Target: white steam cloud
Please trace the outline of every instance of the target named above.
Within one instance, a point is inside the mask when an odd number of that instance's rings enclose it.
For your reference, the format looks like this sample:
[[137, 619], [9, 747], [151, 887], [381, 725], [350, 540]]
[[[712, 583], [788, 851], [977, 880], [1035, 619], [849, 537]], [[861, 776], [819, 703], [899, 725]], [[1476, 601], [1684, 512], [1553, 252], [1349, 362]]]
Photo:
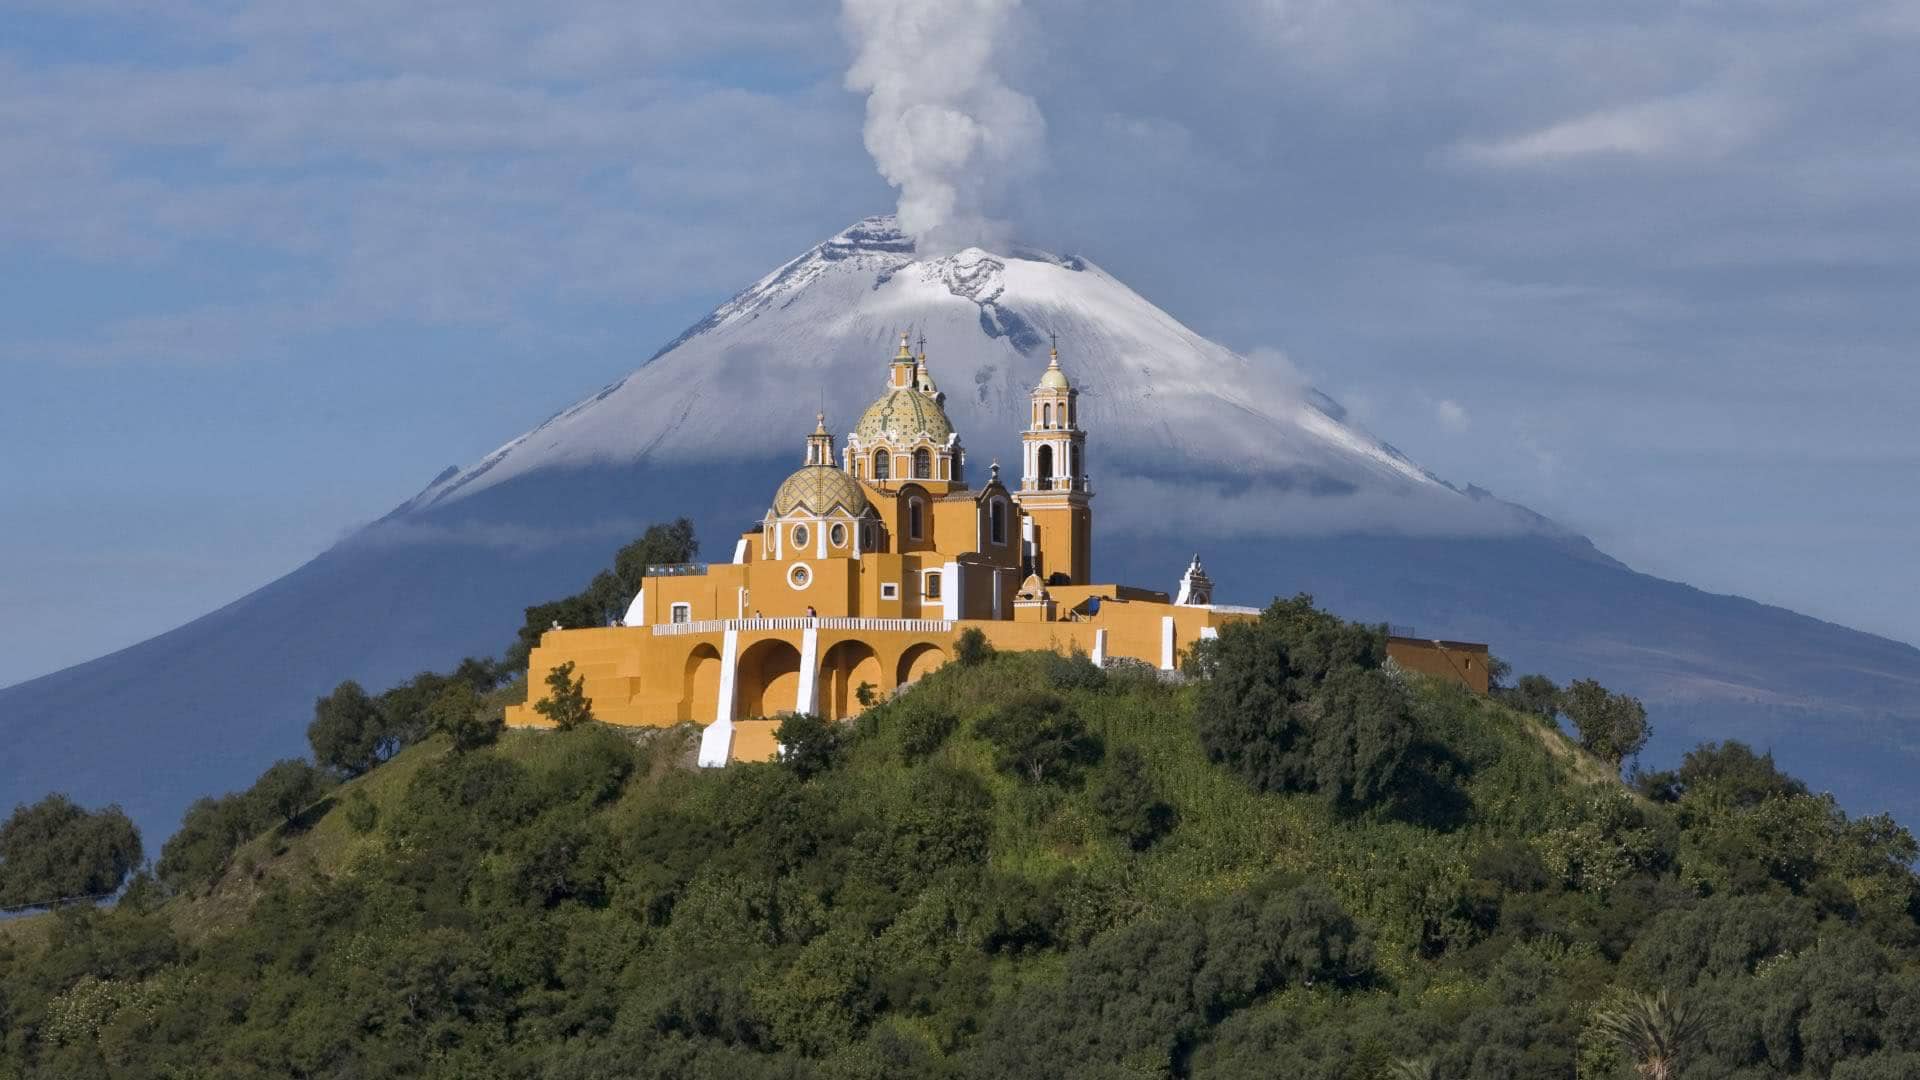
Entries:
[[1002, 41], [1021, 0], [843, 0], [843, 24], [857, 51], [845, 85], [868, 94], [864, 141], [883, 177], [899, 191], [898, 216], [902, 228], [924, 246], [951, 247], [990, 242], [1002, 230], [991, 214], [1008, 183], [1040, 165], [1046, 125], [1033, 99], [1008, 87], [997, 68]]

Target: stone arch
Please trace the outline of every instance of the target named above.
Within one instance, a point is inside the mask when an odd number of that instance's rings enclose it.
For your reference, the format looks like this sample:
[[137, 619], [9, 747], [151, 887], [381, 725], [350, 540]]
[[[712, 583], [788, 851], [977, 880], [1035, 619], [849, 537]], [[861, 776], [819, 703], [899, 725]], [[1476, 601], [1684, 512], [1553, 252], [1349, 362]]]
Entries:
[[800, 651], [793, 643], [776, 638], [768, 638], [754, 643], [743, 650], [736, 667], [736, 719], [777, 716], [794, 710], [800, 683]]
[[1050, 490], [1054, 485], [1053, 481], [1054, 473], [1054, 454], [1053, 447], [1049, 444], [1042, 444], [1038, 449], [1037, 454], [1036, 469], [1039, 489], [1044, 490]]
[[839, 719], [855, 715], [862, 710], [856, 692], [862, 683], [871, 683], [876, 693], [884, 693], [887, 687], [882, 665], [875, 650], [863, 640], [844, 640], [830, 647], [823, 657], [819, 683], [821, 714], [831, 719]]
[[945, 664], [947, 660], [946, 653], [938, 644], [922, 642], [910, 646], [904, 650], [897, 664], [896, 685], [905, 685], [924, 677]]
[[723, 660], [718, 649], [710, 643], [703, 642], [695, 646], [689, 653], [683, 668], [680, 708], [680, 718], [705, 724], [714, 720]]

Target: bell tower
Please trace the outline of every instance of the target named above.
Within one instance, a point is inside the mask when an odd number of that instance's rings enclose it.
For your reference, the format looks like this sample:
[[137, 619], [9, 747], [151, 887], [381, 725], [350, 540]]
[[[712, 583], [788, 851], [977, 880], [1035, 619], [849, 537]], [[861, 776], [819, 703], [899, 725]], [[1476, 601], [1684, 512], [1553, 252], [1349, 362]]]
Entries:
[[1078, 393], [1060, 367], [1057, 344], [1050, 350], [1050, 364], [1031, 393], [1029, 426], [1023, 433], [1023, 473], [1016, 499], [1027, 515], [1030, 535], [1025, 538], [1028, 570], [1049, 584], [1087, 584], [1091, 582], [1091, 492], [1085, 469], [1085, 431], [1079, 426]]

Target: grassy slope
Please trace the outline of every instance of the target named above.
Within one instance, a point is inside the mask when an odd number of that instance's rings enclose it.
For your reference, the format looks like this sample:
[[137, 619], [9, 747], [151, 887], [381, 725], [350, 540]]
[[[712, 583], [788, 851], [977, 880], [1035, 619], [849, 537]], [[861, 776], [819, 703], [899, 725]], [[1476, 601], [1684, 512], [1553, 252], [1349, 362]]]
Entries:
[[[1145, 856], [1131, 856], [1105, 838], [1085, 799], [1030, 787], [993, 770], [991, 746], [968, 735], [973, 721], [1017, 689], [1042, 683], [1038, 656], [1010, 655], [986, 670], [948, 669], [912, 692], [936, 698], [962, 718], [959, 731], [935, 756], [979, 775], [996, 794], [994, 869], [1043, 882], [1070, 868], [1097, 879], [1124, 874], [1143, 915], [1242, 888], [1273, 871], [1291, 871], [1324, 880], [1384, 931], [1397, 920], [1383, 917], [1404, 909], [1408, 879], [1460, 873], [1489, 827], [1523, 826], [1495, 805], [1483, 805], [1481, 826], [1440, 832], [1388, 817], [1342, 818], [1310, 797], [1256, 794], [1205, 759], [1187, 717], [1187, 690], [1141, 684], [1128, 694], [1075, 692], [1080, 712], [1108, 747], [1134, 746], [1144, 754], [1157, 787], [1179, 813], [1179, 827]], [[338, 808], [356, 791], [364, 792], [387, 820], [420, 768], [449, 749], [438, 736], [408, 749], [387, 764], [338, 788], [310, 814], [311, 828], [272, 831], [242, 846], [228, 871], [207, 895], [179, 898], [168, 909], [182, 933], [194, 939], [233, 925], [272, 881], [294, 883], [352, 873], [356, 858], [378, 854], [384, 830], [356, 833]], [[1434, 681], [1414, 676], [1422, 709], [1430, 717], [1464, 717], [1487, 762], [1468, 784], [1477, 801], [1521, 789], [1546, 802], [1583, 786], [1620, 786], [1610, 767], [1533, 718]], [[895, 740], [884, 730], [855, 744], [849, 779], [869, 805], [897, 805], [907, 798], [907, 773], [898, 764]], [[663, 780], [699, 789], [710, 776], [677, 775], [682, 754], [651, 754], [652, 773], [630, 779], [626, 793], [603, 810], [617, 827], [645, 809]], [[539, 764], [550, 736], [545, 732], [507, 731], [497, 751], [524, 764]], [[676, 730], [640, 736], [690, 741], [692, 731]], [[1417, 851], [1420, 866], [1379, 853]]]

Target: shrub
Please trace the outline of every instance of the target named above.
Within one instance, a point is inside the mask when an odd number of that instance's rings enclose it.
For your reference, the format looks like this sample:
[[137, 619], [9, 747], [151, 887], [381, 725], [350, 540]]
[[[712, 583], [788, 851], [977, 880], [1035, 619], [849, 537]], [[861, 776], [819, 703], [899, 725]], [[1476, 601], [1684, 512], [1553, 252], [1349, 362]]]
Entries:
[[140, 833], [117, 804], [91, 813], [57, 792], [32, 805], [19, 805], [0, 827], [0, 906], [24, 905], [49, 900], [114, 893], [142, 858]]
[[795, 713], [783, 717], [776, 731], [776, 739], [781, 749], [780, 763], [803, 781], [832, 768], [839, 758], [844, 741], [841, 729], [833, 722], [813, 713]]
[[978, 627], [968, 627], [958, 636], [955, 647], [955, 659], [961, 667], [976, 667], [989, 661], [995, 656], [995, 649], [984, 633]]
[[1561, 695], [1561, 706], [1578, 733], [1581, 745], [1618, 768], [1625, 759], [1637, 755], [1645, 746], [1651, 734], [1645, 708], [1638, 700], [1623, 694], [1612, 693], [1596, 681], [1584, 678], [1571, 683]]
[[943, 705], [935, 702], [929, 695], [919, 694], [903, 697], [894, 709], [899, 732], [898, 740], [902, 759], [909, 764], [926, 759], [939, 749], [958, 725], [958, 718]]
[[561, 730], [568, 730], [593, 721], [592, 702], [584, 693], [584, 678], [572, 678], [575, 665], [569, 661], [551, 669], [545, 681], [549, 691], [547, 697], [534, 704], [534, 710], [551, 721]]
[[344, 809], [345, 817], [349, 825], [356, 833], [365, 834], [371, 832], [378, 822], [379, 813], [378, 808], [364, 790], [356, 790], [345, 800]]
[[1380, 671], [1385, 654], [1383, 632], [1348, 624], [1312, 609], [1310, 599], [1301, 597], [1271, 605], [1258, 622], [1229, 624], [1214, 641], [1202, 642], [1189, 668], [1205, 679], [1195, 705], [1195, 717], [1209, 757], [1229, 767], [1257, 790], [1317, 792], [1338, 806], [1358, 807], [1377, 801], [1391, 789], [1412, 739], [1413, 728], [1406, 688]]
[[466, 683], [451, 683], [443, 688], [426, 710], [427, 719], [432, 728], [449, 736], [456, 752], [465, 752], [493, 743], [503, 725], [499, 717], [487, 714], [477, 694]]
[[1078, 782], [1085, 767], [1099, 759], [1102, 747], [1098, 738], [1088, 733], [1082, 721], [1065, 700], [1051, 693], [1029, 692], [1020, 694], [976, 723], [976, 733], [996, 746], [996, 768], [1036, 783], [1049, 782], [1067, 786]]
[[1045, 667], [1047, 681], [1055, 689], [1066, 691], [1076, 690], [1097, 691], [1107, 686], [1107, 673], [1095, 664], [1087, 654], [1076, 647], [1068, 656], [1049, 652]]
[[344, 777], [358, 776], [376, 766], [395, 750], [384, 715], [377, 704], [356, 681], [346, 681], [315, 702], [313, 718], [306, 731], [316, 763]]
[[1173, 827], [1175, 811], [1160, 796], [1147, 774], [1145, 760], [1134, 747], [1122, 747], [1111, 756], [1095, 799], [1096, 806], [1109, 831], [1134, 851], [1145, 850]]

